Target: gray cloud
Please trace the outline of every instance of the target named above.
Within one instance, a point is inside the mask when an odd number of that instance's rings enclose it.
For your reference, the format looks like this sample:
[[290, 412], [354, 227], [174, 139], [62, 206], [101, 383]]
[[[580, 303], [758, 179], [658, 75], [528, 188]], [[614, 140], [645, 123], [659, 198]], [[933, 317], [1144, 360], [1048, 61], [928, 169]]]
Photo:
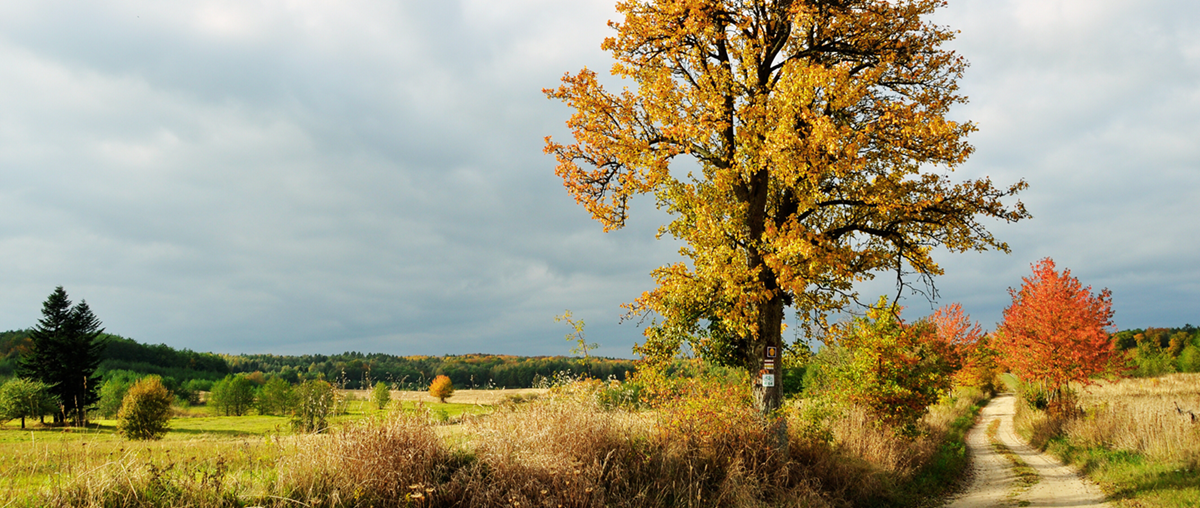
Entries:
[[[650, 269], [676, 259], [676, 244], [652, 239], [664, 216], [643, 198], [628, 229], [606, 235], [566, 194], [541, 149], [544, 135], [564, 136], [568, 109], [541, 94], [565, 72], [611, 65], [599, 48], [613, 13], [610, 1], [357, 2], [351, 5], [261, 2], [170, 4], [131, 1], [96, 4], [11, 3], [0, 6], [0, 194], [7, 213], [0, 215], [1, 328], [30, 327], [50, 289], [62, 283], [75, 299], [86, 298], [111, 331], [146, 341], [220, 352], [334, 352], [352, 350], [420, 354], [487, 352], [558, 355], [569, 349], [552, 317], [568, 307], [588, 321], [589, 336], [604, 345], [601, 354], [626, 356], [640, 332], [633, 324], [618, 325], [619, 307], [651, 286]], [[961, 170], [963, 176], [989, 175], [1002, 184], [1026, 177], [1034, 187], [1023, 197], [1036, 219], [995, 230], [1013, 245], [1014, 255], [968, 254], [944, 257], [943, 301], [959, 301], [987, 326], [998, 320], [1008, 294], [1038, 257], [1052, 256], [1087, 283], [1114, 289], [1120, 326], [1173, 325], [1188, 321], [1200, 279], [1192, 261], [1197, 227], [1197, 89], [1200, 13], [1186, 2], [973, 1], [955, 2], [937, 19], [963, 31], [954, 46], [973, 62], [962, 87], [973, 101], [955, 114], [978, 122], [977, 153]], [[892, 290], [884, 277], [863, 287], [864, 294]], [[929, 305], [909, 299], [918, 315]]]

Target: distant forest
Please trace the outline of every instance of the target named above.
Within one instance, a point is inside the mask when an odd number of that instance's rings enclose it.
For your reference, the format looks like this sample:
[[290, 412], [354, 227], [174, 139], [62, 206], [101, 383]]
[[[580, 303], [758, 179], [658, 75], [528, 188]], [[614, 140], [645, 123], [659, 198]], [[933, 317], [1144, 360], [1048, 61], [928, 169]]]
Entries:
[[[585, 373], [603, 379], [613, 376], [621, 380], [634, 369], [635, 361], [592, 356], [586, 365], [578, 358], [560, 356], [529, 357], [479, 354], [436, 356], [403, 356], [349, 352], [340, 354], [291, 356], [264, 354], [232, 355], [194, 352], [188, 349], [178, 350], [163, 344], [149, 345], [116, 335], [105, 334], [100, 338], [108, 343], [97, 371], [103, 376], [108, 371], [129, 371], [134, 373], [160, 375], [168, 385], [182, 384], [192, 380], [217, 381], [230, 374], [259, 372], [266, 379], [277, 377], [294, 384], [311, 379], [323, 379], [347, 389], [364, 389], [381, 380], [397, 389], [424, 390], [436, 375], [447, 375], [458, 389], [483, 388], [528, 388], [563, 371], [577, 376]], [[30, 346], [30, 330], [0, 331], [0, 378], [14, 377], [18, 359]]]

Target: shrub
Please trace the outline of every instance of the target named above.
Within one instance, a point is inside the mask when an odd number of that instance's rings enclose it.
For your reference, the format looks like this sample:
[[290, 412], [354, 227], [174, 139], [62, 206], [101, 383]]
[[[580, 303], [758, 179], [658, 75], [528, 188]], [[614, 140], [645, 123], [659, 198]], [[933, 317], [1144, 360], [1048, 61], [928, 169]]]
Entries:
[[905, 434], [914, 432], [918, 421], [932, 404], [949, 389], [951, 368], [939, 353], [935, 327], [923, 320], [909, 326], [899, 318], [900, 307], [887, 304], [886, 298], [882, 296], [877, 305], [870, 308], [866, 316], [839, 326], [835, 331], [837, 346], [845, 350], [839, 360], [827, 365], [831, 394], [841, 400], [865, 407], [876, 415], [883, 424], [899, 427]]
[[335, 410], [336, 396], [333, 386], [324, 380], [311, 380], [303, 383], [295, 389], [295, 406], [292, 424], [295, 429], [302, 432], [322, 432], [328, 428], [327, 419]]
[[429, 387], [429, 395], [435, 398], [438, 398], [440, 402], [445, 403], [446, 398], [451, 397], [454, 392], [453, 384], [450, 378], [444, 375], [438, 375], [431, 383]]
[[127, 438], [142, 440], [159, 439], [166, 433], [169, 426], [171, 407], [174, 396], [162, 383], [158, 376], [149, 376], [140, 380], [130, 387], [119, 412], [117, 428], [118, 432]]
[[389, 388], [387, 384], [379, 380], [375, 385], [372, 392], [371, 398], [377, 409], [381, 410], [386, 408], [391, 400], [391, 396]]

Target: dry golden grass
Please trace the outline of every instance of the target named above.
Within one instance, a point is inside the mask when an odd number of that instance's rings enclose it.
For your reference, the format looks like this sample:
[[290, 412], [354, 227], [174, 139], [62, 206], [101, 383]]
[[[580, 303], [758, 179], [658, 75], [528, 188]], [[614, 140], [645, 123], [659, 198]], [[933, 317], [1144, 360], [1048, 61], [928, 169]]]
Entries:
[[1194, 413], [1200, 418], [1200, 374], [1175, 374], [1154, 378], [1123, 379], [1117, 382], [1103, 382], [1080, 391], [1079, 403], [1084, 415], [1063, 424], [1062, 429], [1075, 443], [1086, 446], [1102, 446], [1106, 448], [1140, 453], [1155, 460], [1200, 464], [1200, 425], [1187, 413], [1181, 414], [1176, 408]]

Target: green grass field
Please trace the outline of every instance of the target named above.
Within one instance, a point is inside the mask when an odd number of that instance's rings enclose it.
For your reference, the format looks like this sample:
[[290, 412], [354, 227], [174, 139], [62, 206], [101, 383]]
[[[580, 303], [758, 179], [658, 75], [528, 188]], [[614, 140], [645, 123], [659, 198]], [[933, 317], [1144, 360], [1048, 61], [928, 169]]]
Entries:
[[[163, 440], [168, 441], [202, 438], [216, 439], [223, 438], [243, 439], [247, 437], [291, 434], [290, 417], [252, 414], [241, 416], [214, 416], [208, 408], [200, 406], [180, 409], [179, 414], [171, 420], [170, 429]], [[43, 426], [36, 421], [26, 421], [26, 429], [21, 430], [19, 419], [0, 424], [0, 444], [12, 443], [122, 440], [116, 433], [116, 420], [106, 419], [90, 420], [88, 428]], [[416, 409], [417, 403], [410, 401], [393, 401], [387, 409], [382, 411], [370, 406], [368, 401], [350, 401], [347, 414], [334, 416], [330, 424], [335, 428], [346, 423], [370, 417], [381, 416], [387, 411], [401, 410], [412, 411]], [[434, 402], [422, 404], [437, 418], [452, 422], [466, 414], [483, 414], [491, 411], [491, 406], [472, 404]]]
[[[28, 500], [36, 492], [56, 489], [66, 479], [97, 469], [132, 463], [176, 464], [195, 471], [238, 471], [245, 476], [270, 469], [274, 462], [294, 452], [287, 449], [290, 445], [278, 437], [293, 435], [290, 417], [252, 414], [243, 416], [213, 416], [209, 409], [203, 406], [178, 409], [167, 433], [161, 441], [129, 441], [116, 433], [116, 420], [99, 419], [91, 421], [87, 428], [43, 426], [36, 421], [27, 421], [23, 431], [18, 420], [0, 424], [0, 500]], [[419, 403], [408, 401], [393, 401], [386, 410], [378, 410], [363, 400], [351, 400], [346, 413], [331, 418], [331, 427], [335, 430], [348, 423], [368, 418], [382, 418], [389, 411], [415, 411]], [[483, 414], [493, 410], [488, 405], [434, 402], [421, 404], [437, 420], [446, 421], [446, 433], [453, 433], [454, 423], [465, 414]]]

